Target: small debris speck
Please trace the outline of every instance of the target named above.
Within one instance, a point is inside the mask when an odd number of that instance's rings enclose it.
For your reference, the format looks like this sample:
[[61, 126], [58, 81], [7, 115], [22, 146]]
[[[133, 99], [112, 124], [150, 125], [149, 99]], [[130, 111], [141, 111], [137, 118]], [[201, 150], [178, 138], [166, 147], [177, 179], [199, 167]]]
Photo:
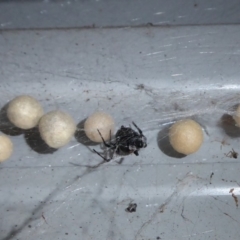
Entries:
[[130, 203], [129, 206], [124, 210], [127, 212], [131, 212], [129, 213], [136, 212], [137, 204], [135, 203]]
[[232, 198], [233, 196], [236, 206], [237, 208], [238, 206], [238, 200], [237, 196], [233, 193], [232, 194]]
[[212, 179], [212, 178], [214, 174], [213, 171], [210, 176], [210, 184], [212, 184], [212, 181], [211, 183]]

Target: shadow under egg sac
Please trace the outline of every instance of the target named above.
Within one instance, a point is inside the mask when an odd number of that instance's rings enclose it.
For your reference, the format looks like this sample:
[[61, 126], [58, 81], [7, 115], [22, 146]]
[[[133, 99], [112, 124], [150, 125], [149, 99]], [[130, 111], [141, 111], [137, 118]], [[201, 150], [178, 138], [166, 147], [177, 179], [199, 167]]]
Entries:
[[34, 128], [29, 130], [26, 130], [25, 133], [25, 137], [24, 135], [27, 144], [31, 147], [31, 149], [38, 153], [43, 154], [51, 154], [58, 150], [58, 149], [53, 148], [47, 145], [43, 139], [41, 137], [39, 131], [37, 127]]
[[74, 136], [75, 136], [75, 139], [80, 143], [86, 146], [95, 146], [100, 144], [101, 143], [97, 143], [90, 140], [86, 135], [84, 129], [84, 124], [86, 120], [86, 118], [84, 119], [77, 124], [77, 129]]
[[159, 149], [165, 154], [170, 157], [177, 158], [182, 158], [186, 157], [186, 155], [178, 152], [171, 146], [169, 138], [169, 126], [166, 127], [160, 131], [159, 132], [157, 136], [157, 141]]
[[228, 114], [224, 114], [221, 118], [220, 123], [219, 121], [219, 125], [224, 131], [227, 135], [233, 138], [237, 138], [240, 137], [240, 129], [237, 125], [236, 127], [236, 123], [232, 116]]
[[22, 134], [26, 131], [24, 130], [19, 128], [13, 125], [9, 120], [7, 116], [7, 112], [8, 104], [6, 104], [0, 111], [0, 131], [1, 131], [5, 134], [11, 136], [17, 136]]

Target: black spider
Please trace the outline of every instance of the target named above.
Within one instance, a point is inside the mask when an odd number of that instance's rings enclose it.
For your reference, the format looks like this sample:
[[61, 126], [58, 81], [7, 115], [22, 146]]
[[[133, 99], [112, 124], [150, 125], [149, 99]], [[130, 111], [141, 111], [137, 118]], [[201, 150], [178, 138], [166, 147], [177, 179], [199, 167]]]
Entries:
[[[106, 161], [110, 161], [115, 153], [119, 155], [120, 154], [128, 155], [132, 153], [133, 153], [137, 156], [139, 155], [138, 152], [141, 148], [145, 148], [147, 145], [147, 140], [145, 136], [143, 134], [141, 129], [133, 122], [132, 123], [138, 131], [138, 132], [134, 131], [131, 127], [127, 127], [121, 126], [121, 127], [117, 132], [113, 141], [110, 137], [110, 139], [109, 143], [106, 143], [99, 130], [98, 131], [100, 135], [105, 146], [106, 147], [111, 151], [113, 151], [113, 153], [110, 157], [109, 159], [104, 157], [98, 152], [94, 149], [92, 150], [96, 153], [102, 158]], [[110, 135], [111, 137], [111, 133], [110, 131]]]

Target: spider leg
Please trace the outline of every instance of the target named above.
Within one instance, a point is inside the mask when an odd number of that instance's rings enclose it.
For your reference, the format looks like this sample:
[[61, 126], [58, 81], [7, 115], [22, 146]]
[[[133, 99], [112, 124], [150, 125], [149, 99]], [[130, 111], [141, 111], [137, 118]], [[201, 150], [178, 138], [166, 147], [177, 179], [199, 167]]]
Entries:
[[110, 141], [110, 143], [112, 139], [111, 138], [111, 128], [110, 131], [110, 139], [109, 137]]
[[92, 150], [101, 157], [104, 161], [109, 162], [111, 159], [112, 158], [108, 159], [104, 157], [98, 152], [94, 149]]
[[239, 154], [232, 148], [233, 155], [235, 152], [235, 154]]
[[141, 136], [143, 136], [142, 131], [133, 121], [132, 123], [139, 132]]
[[232, 152], [230, 151], [226, 154], [225, 152], [225, 156], [227, 157], [231, 157], [228, 155]]
[[[97, 129], [98, 132], [105, 146], [111, 148], [111, 145], [106, 143], [99, 130]], [[111, 131], [110, 130], [110, 132], [111, 132]]]
[[134, 151], [134, 153], [137, 157], [139, 155], [138, 151], [136, 151], [138, 150]]

